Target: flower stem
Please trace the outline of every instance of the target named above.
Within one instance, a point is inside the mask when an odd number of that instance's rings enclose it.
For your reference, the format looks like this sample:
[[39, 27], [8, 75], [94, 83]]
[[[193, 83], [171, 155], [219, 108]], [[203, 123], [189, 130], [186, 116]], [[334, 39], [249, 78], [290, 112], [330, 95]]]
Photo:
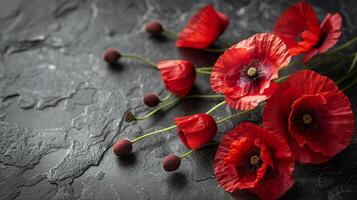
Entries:
[[220, 124], [225, 122], [229, 120], [243, 115], [252, 111], [253, 110], [245, 110], [247, 111], [243, 111], [238, 113], [232, 114], [234, 115], [227, 116], [217, 121], [217, 124]]
[[173, 96], [171, 92], [170, 94], [169, 94], [163, 98], [159, 100], [162, 102], [166, 101], [171, 97]]
[[195, 68], [197, 73], [202, 74], [211, 74], [211, 71], [201, 70], [199, 68]]
[[355, 37], [342, 45], [332, 50], [325, 53], [325, 55], [330, 55], [338, 52], [346, 48], [347, 48], [356, 42], [357, 42], [357, 36]]
[[202, 146], [195, 150], [191, 150], [187, 152], [180, 156], [178, 156], [182, 159], [185, 158], [189, 156], [195, 152], [198, 152], [196, 151], [205, 147], [218, 144], [217, 142], [212, 142], [204, 145], [202, 145]]
[[283, 76], [275, 80], [275, 82], [279, 83], [282, 82], [290, 77], [291, 74], [290, 74]]
[[185, 99], [192, 98], [208, 98], [206, 99], [215, 98], [224, 98], [224, 95], [216, 94], [218, 95], [190, 95], [186, 97], [185, 98]]
[[227, 102], [223, 101], [219, 103], [206, 112], [206, 114], [209, 114], [215, 110], [222, 106]]
[[138, 61], [143, 63], [149, 65], [150, 67], [157, 68], [157, 65], [152, 61], [148, 59], [136, 54], [126, 53], [121, 55], [123, 56], [121, 57], [125, 58]]
[[216, 48], [218, 49], [212, 48], [203, 48], [205, 49], [200, 49], [207, 52], [218, 53], [220, 53], [225, 51], [229, 48]]
[[202, 71], [212, 71], [213, 69], [213, 67], [195, 67], [198, 69]]
[[163, 32], [165, 35], [173, 39], [177, 39], [178, 35], [179, 34], [174, 31], [168, 29], [164, 29]]
[[180, 99], [176, 98], [164, 104], [151, 111], [151, 112], [146, 115], [142, 117], [135, 117], [136, 120], [144, 120], [150, 117], [162, 109], [170, 105], [177, 103], [179, 100]]
[[177, 127], [176, 125], [172, 125], [172, 126], [165, 128], [161, 129], [148, 133], [136, 138], [130, 142], [135, 143], [147, 137], [160, 133], [170, 130]]

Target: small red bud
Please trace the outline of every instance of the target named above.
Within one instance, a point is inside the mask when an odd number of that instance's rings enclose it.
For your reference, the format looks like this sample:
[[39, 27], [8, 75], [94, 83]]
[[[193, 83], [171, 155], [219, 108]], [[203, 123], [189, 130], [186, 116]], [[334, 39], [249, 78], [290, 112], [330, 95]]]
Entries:
[[151, 35], [156, 37], [161, 35], [162, 31], [163, 31], [163, 27], [162, 26], [159, 22], [155, 21], [151, 21], [147, 23], [145, 28], [146, 32], [150, 33]]
[[129, 155], [132, 151], [133, 147], [132, 142], [126, 139], [119, 139], [113, 146], [113, 152], [116, 156], [121, 157], [125, 157]]
[[124, 114], [125, 122], [130, 122], [135, 121], [135, 115], [130, 111], [126, 111]]
[[117, 62], [121, 56], [121, 55], [118, 50], [111, 48], [109, 48], [105, 50], [103, 54], [103, 59], [109, 64], [113, 64], [117, 63]]
[[168, 172], [172, 172], [178, 169], [180, 165], [181, 161], [181, 158], [178, 156], [174, 154], [169, 154], [171, 155], [166, 156], [163, 161], [163, 169]]
[[160, 103], [160, 99], [159, 98], [156, 94], [152, 93], [146, 93], [144, 96], [143, 100], [144, 104], [150, 107], [154, 107], [158, 105]]

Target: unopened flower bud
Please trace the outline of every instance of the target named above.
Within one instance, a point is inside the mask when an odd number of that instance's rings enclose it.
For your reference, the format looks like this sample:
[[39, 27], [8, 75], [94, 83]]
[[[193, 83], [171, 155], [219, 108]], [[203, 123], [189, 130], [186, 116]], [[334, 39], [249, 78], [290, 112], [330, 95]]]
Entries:
[[130, 122], [135, 121], [135, 115], [130, 111], [126, 111], [124, 114], [125, 122]]
[[163, 31], [163, 27], [162, 26], [159, 22], [155, 21], [151, 21], [147, 23], [145, 28], [146, 32], [150, 33], [151, 35], [156, 37], [161, 35], [162, 31]]
[[119, 139], [113, 146], [113, 152], [116, 156], [121, 157], [125, 157], [129, 155], [132, 151], [133, 147], [132, 142], [126, 139]]
[[163, 161], [163, 169], [168, 172], [172, 172], [178, 169], [180, 165], [181, 161], [181, 158], [178, 156], [174, 154], [169, 154], [171, 155], [166, 156]]
[[103, 59], [109, 64], [113, 64], [117, 63], [117, 62], [121, 56], [121, 55], [118, 50], [111, 48], [109, 48], [105, 50], [103, 54]]
[[152, 93], [146, 93], [144, 96], [143, 100], [144, 104], [150, 107], [154, 107], [158, 105], [160, 103], [160, 99], [159, 98], [156, 94]]

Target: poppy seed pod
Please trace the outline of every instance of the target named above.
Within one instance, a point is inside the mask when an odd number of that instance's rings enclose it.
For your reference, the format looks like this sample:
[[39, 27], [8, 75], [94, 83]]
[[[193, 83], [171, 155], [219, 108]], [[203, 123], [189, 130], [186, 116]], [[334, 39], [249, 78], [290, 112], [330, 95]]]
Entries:
[[160, 36], [163, 30], [163, 28], [161, 24], [159, 22], [155, 21], [151, 21], [147, 23], [145, 28], [146, 32], [147, 32], [153, 36], [155, 37]]
[[154, 107], [156, 106], [160, 103], [160, 99], [159, 98], [156, 94], [152, 93], [146, 93], [143, 98], [143, 100], [144, 104], [150, 107]]
[[178, 169], [180, 165], [181, 161], [181, 158], [178, 156], [174, 154], [169, 154], [171, 155], [166, 156], [163, 161], [163, 169], [168, 172], [172, 172]]
[[126, 111], [124, 114], [125, 122], [130, 122], [135, 121], [135, 115], [130, 111]]
[[129, 155], [132, 151], [133, 147], [132, 142], [126, 139], [119, 139], [113, 146], [113, 152], [116, 156], [121, 157], [125, 157]]
[[116, 62], [120, 59], [121, 55], [118, 50], [111, 48], [109, 48], [105, 50], [103, 54], [103, 59], [109, 64], [113, 64], [118, 63]]

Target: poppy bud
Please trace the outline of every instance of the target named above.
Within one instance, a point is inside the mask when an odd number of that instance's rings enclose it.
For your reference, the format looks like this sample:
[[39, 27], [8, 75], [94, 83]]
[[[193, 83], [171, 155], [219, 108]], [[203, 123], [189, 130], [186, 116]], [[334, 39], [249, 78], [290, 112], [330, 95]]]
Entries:
[[155, 21], [151, 21], [147, 23], [145, 28], [146, 32], [150, 33], [151, 35], [156, 37], [161, 35], [162, 31], [163, 31], [163, 27], [162, 26], [159, 22]]
[[171, 155], [166, 156], [163, 161], [163, 169], [168, 172], [172, 172], [178, 169], [180, 165], [181, 161], [181, 158], [178, 156], [174, 154], [169, 154]]
[[113, 152], [116, 156], [121, 157], [125, 157], [129, 155], [132, 151], [133, 146], [131, 141], [130, 141], [126, 139], [119, 139], [113, 146]]
[[154, 107], [158, 105], [160, 103], [160, 99], [159, 98], [156, 94], [152, 93], [146, 93], [144, 96], [143, 100], [144, 104], [150, 107]]
[[130, 122], [135, 121], [135, 115], [130, 111], [126, 111], [124, 114], [125, 122]]
[[117, 62], [121, 56], [121, 55], [118, 50], [111, 48], [109, 48], [105, 50], [103, 55], [103, 59], [109, 64], [113, 64], [117, 63]]

